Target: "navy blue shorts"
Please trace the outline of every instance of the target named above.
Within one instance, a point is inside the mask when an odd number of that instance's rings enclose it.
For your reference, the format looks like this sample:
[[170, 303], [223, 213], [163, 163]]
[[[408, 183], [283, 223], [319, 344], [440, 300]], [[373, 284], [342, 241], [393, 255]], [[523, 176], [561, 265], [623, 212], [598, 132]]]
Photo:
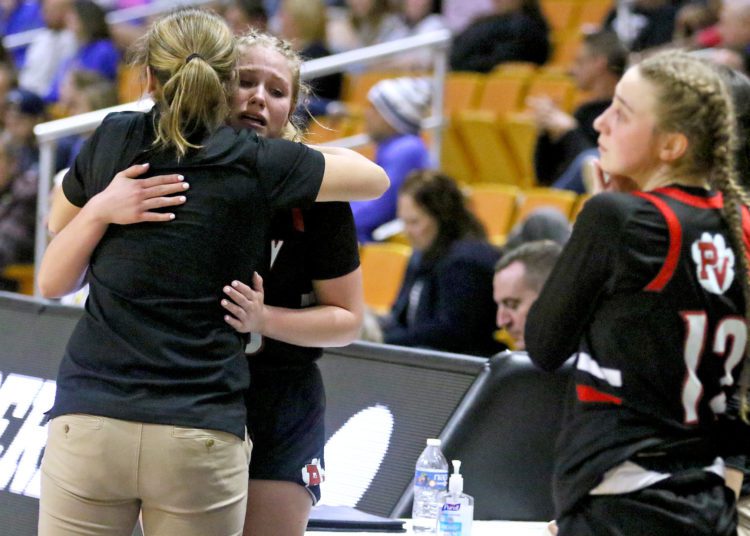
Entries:
[[568, 514], [557, 520], [560, 536], [617, 536], [638, 534], [660, 536], [726, 536], [735, 535], [737, 521], [734, 495], [718, 475], [697, 469], [673, 476], [652, 486], [635, 492], [619, 495], [588, 495]]
[[320, 486], [324, 473], [324, 460], [323, 453], [325, 442], [324, 415], [325, 411], [325, 395], [322, 378], [317, 365], [313, 363], [306, 367], [292, 368], [253, 366], [250, 358], [251, 385], [246, 400], [248, 415], [247, 424], [253, 447], [249, 469], [250, 479], [290, 481], [304, 486], [310, 492], [314, 505], [320, 498]]

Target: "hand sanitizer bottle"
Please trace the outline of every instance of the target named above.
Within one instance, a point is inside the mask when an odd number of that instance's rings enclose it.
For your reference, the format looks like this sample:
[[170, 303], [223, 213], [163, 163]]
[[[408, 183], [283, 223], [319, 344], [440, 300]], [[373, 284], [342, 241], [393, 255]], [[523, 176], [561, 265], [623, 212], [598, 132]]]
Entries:
[[461, 461], [457, 460], [452, 460], [454, 471], [449, 480], [448, 492], [442, 494], [442, 505], [438, 517], [438, 521], [437, 532], [438, 536], [470, 536], [473, 517], [474, 501], [473, 497], [463, 493], [463, 478], [460, 472]]

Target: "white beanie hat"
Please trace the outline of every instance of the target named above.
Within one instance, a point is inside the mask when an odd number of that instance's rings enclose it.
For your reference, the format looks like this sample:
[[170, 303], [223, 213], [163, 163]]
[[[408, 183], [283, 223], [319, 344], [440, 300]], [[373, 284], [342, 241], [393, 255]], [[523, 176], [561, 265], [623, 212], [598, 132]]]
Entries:
[[403, 78], [385, 79], [380, 81], [373, 86], [368, 93], [368, 99], [381, 115], [386, 122], [398, 132], [404, 134], [415, 134], [419, 132], [422, 120], [430, 103], [431, 93], [430, 81], [425, 78]]

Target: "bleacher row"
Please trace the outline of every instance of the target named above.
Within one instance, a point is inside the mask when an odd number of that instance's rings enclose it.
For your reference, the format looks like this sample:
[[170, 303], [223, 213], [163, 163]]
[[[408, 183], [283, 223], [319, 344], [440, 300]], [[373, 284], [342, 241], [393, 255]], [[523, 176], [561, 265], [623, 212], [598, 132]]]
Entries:
[[[533, 64], [514, 63], [501, 65], [489, 74], [462, 72], [448, 72], [445, 82], [444, 114], [447, 121], [442, 133], [440, 168], [462, 184], [485, 183], [489, 182], [515, 185], [527, 188], [537, 185], [533, 164], [533, 154], [537, 136], [537, 127], [526, 109], [525, 102], [528, 97], [548, 96], [563, 110], [570, 112], [587, 97], [577, 89], [570, 75], [555, 67], [537, 67]], [[318, 117], [311, 125], [307, 138], [314, 143], [322, 143], [364, 132], [364, 127], [361, 112], [367, 104], [367, 92], [378, 80], [405, 75], [401, 71], [374, 71], [346, 77], [344, 101], [350, 113], [344, 117]], [[363, 154], [372, 157], [374, 149], [371, 144], [360, 149]], [[429, 140], [430, 134], [427, 130], [423, 135]]]

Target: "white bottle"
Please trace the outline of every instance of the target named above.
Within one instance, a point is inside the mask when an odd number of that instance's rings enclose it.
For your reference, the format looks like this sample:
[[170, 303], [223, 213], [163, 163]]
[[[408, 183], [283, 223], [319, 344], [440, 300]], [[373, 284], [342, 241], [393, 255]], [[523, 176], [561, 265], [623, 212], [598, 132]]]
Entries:
[[449, 488], [447, 493], [440, 494], [443, 500], [438, 519], [437, 536], [470, 536], [473, 518], [474, 502], [473, 497], [463, 493], [463, 478], [460, 472], [461, 461], [457, 460], [452, 460], [454, 471], [449, 480]]
[[414, 492], [412, 516], [412, 524], [414, 533], [435, 533], [438, 514], [442, 503], [439, 495], [447, 490], [448, 472], [448, 462], [440, 449], [441, 439], [427, 439], [427, 446], [417, 460], [414, 483]]

